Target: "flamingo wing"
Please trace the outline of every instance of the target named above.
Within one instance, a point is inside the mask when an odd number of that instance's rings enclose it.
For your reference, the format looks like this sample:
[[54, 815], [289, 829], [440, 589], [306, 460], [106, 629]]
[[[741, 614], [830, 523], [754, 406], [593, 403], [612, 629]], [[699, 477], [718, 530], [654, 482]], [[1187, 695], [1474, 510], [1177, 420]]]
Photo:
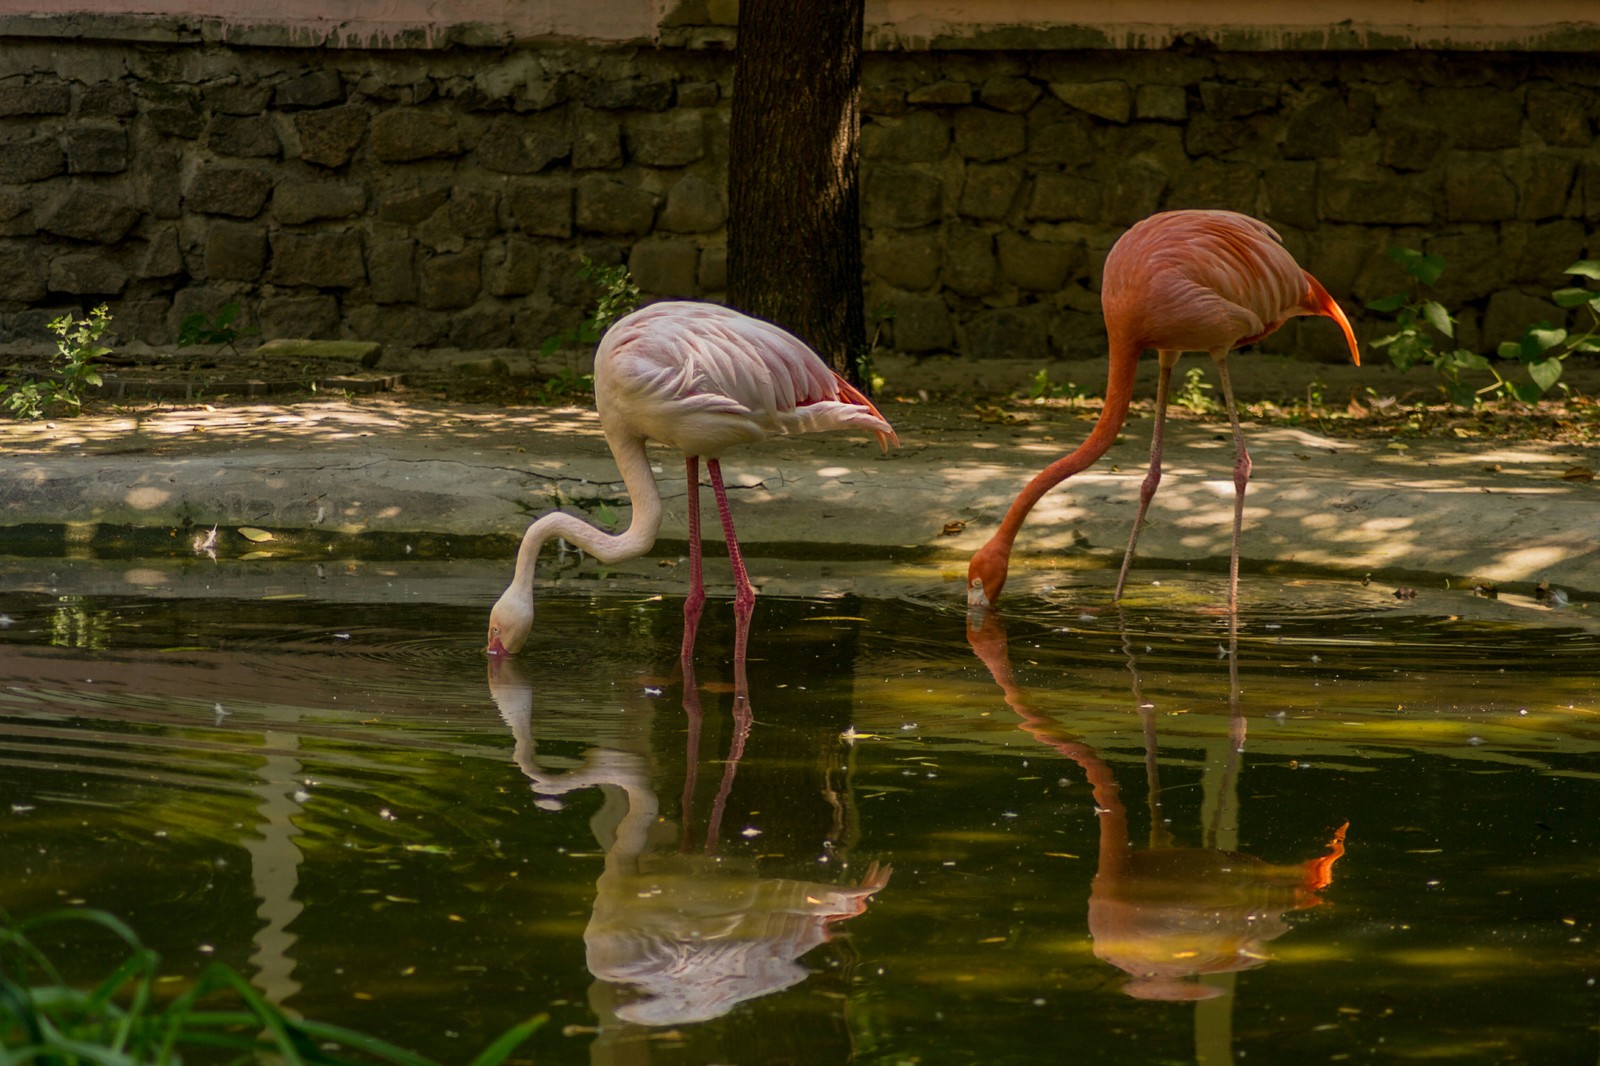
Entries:
[[727, 447], [780, 435], [857, 427], [893, 441], [893, 431], [871, 405], [827, 366], [808, 346], [779, 327], [720, 306], [682, 301], [654, 304], [620, 320], [604, 338], [596, 363], [596, 389], [603, 419], [625, 420], [637, 433], [673, 445], [692, 455], [715, 456]]

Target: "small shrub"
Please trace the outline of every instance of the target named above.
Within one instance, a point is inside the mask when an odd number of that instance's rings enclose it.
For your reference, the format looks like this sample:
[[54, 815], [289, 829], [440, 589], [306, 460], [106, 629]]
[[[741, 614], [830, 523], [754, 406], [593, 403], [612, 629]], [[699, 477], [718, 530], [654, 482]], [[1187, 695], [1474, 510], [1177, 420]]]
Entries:
[[67, 407], [73, 415], [80, 411], [87, 391], [91, 387], [99, 387], [104, 383], [95, 361], [111, 353], [112, 349], [98, 343], [111, 320], [107, 305], [101, 304], [93, 309], [87, 318], [77, 320], [69, 313], [49, 322], [48, 327], [57, 337], [52, 366], [58, 380], [30, 381], [0, 387], [0, 393], [10, 391], [3, 402], [15, 417], [30, 419], [42, 418], [50, 407], [60, 405]]

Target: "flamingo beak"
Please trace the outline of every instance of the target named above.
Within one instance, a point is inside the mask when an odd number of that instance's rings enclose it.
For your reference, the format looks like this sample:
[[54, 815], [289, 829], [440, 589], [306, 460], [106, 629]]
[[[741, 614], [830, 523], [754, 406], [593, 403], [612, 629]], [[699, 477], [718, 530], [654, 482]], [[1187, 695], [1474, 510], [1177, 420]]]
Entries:
[[973, 578], [969, 585], [968, 594], [968, 602], [969, 608], [989, 608], [991, 604], [985, 592], [984, 585], [981, 578]]
[[491, 637], [486, 648], [486, 654], [492, 657], [504, 657], [510, 654], [505, 648], [497, 635]]

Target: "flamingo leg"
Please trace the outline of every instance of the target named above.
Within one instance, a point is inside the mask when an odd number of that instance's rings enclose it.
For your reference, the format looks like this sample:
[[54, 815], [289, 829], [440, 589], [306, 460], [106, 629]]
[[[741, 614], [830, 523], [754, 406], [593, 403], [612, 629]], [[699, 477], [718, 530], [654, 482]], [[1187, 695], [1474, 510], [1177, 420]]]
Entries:
[[699, 479], [698, 456], [686, 456], [686, 486], [689, 546], [690, 550], [690, 589], [684, 603], [684, 632], [680, 655], [686, 674], [692, 671], [691, 661], [699, 622], [706, 596], [704, 589], [700, 526], [700, 511], [698, 499]]
[[1230, 562], [1228, 608], [1231, 613], [1237, 611], [1237, 598], [1240, 548], [1245, 495], [1252, 467], [1238, 416], [1224, 351], [1211, 353], [1216, 363], [1232, 428], [1235, 450], [1234, 482], [1235, 496]]
[[728, 550], [736, 588], [735, 605], [736, 616], [748, 618], [754, 608], [755, 592], [751, 584], [740, 552], [718, 460], [708, 458], [707, 467], [715, 494]]
[[1155, 405], [1155, 423], [1152, 435], [1149, 468], [1141, 487], [1140, 501], [1113, 595], [1113, 602], [1120, 600], [1135, 552], [1136, 545], [1144, 524], [1147, 509], [1159, 486], [1162, 473], [1161, 460], [1164, 443], [1164, 426], [1169, 398], [1171, 373], [1181, 353], [1174, 351], [1160, 351], [1158, 355], [1160, 368]]

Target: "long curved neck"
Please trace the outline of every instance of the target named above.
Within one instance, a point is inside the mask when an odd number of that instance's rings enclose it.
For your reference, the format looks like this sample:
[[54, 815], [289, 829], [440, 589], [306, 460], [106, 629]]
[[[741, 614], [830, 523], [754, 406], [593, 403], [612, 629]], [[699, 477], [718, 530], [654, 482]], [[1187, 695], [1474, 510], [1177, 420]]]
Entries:
[[648, 461], [643, 438], [628, 437], [607, 440], [629, 494], [632, 510], [629, 526], [619, 534], [610, 534], [573, 515], [558, 511], [544, 515], [531, 524], [523, 538], [518, 552], [512, 586], [532, 598], [535, 566], [542, 544], [557, 536], [587, 552], [603, 563], [611, 563], [640, 556], [648, 552], [655, 542], [662, 520], [661, 495]]
[[1027, 516], [1040, 499], [1057, 484], [1094, 463], [1108, 450], [1124, 423], [1131, 400], [1140, 348], [1114, 337], [1110, 353], [1107, 389], [1102, 411], [1087, 439], [1075, 450], [1044, 468], [1019, 492], [990, 543], [1008, 552]]

